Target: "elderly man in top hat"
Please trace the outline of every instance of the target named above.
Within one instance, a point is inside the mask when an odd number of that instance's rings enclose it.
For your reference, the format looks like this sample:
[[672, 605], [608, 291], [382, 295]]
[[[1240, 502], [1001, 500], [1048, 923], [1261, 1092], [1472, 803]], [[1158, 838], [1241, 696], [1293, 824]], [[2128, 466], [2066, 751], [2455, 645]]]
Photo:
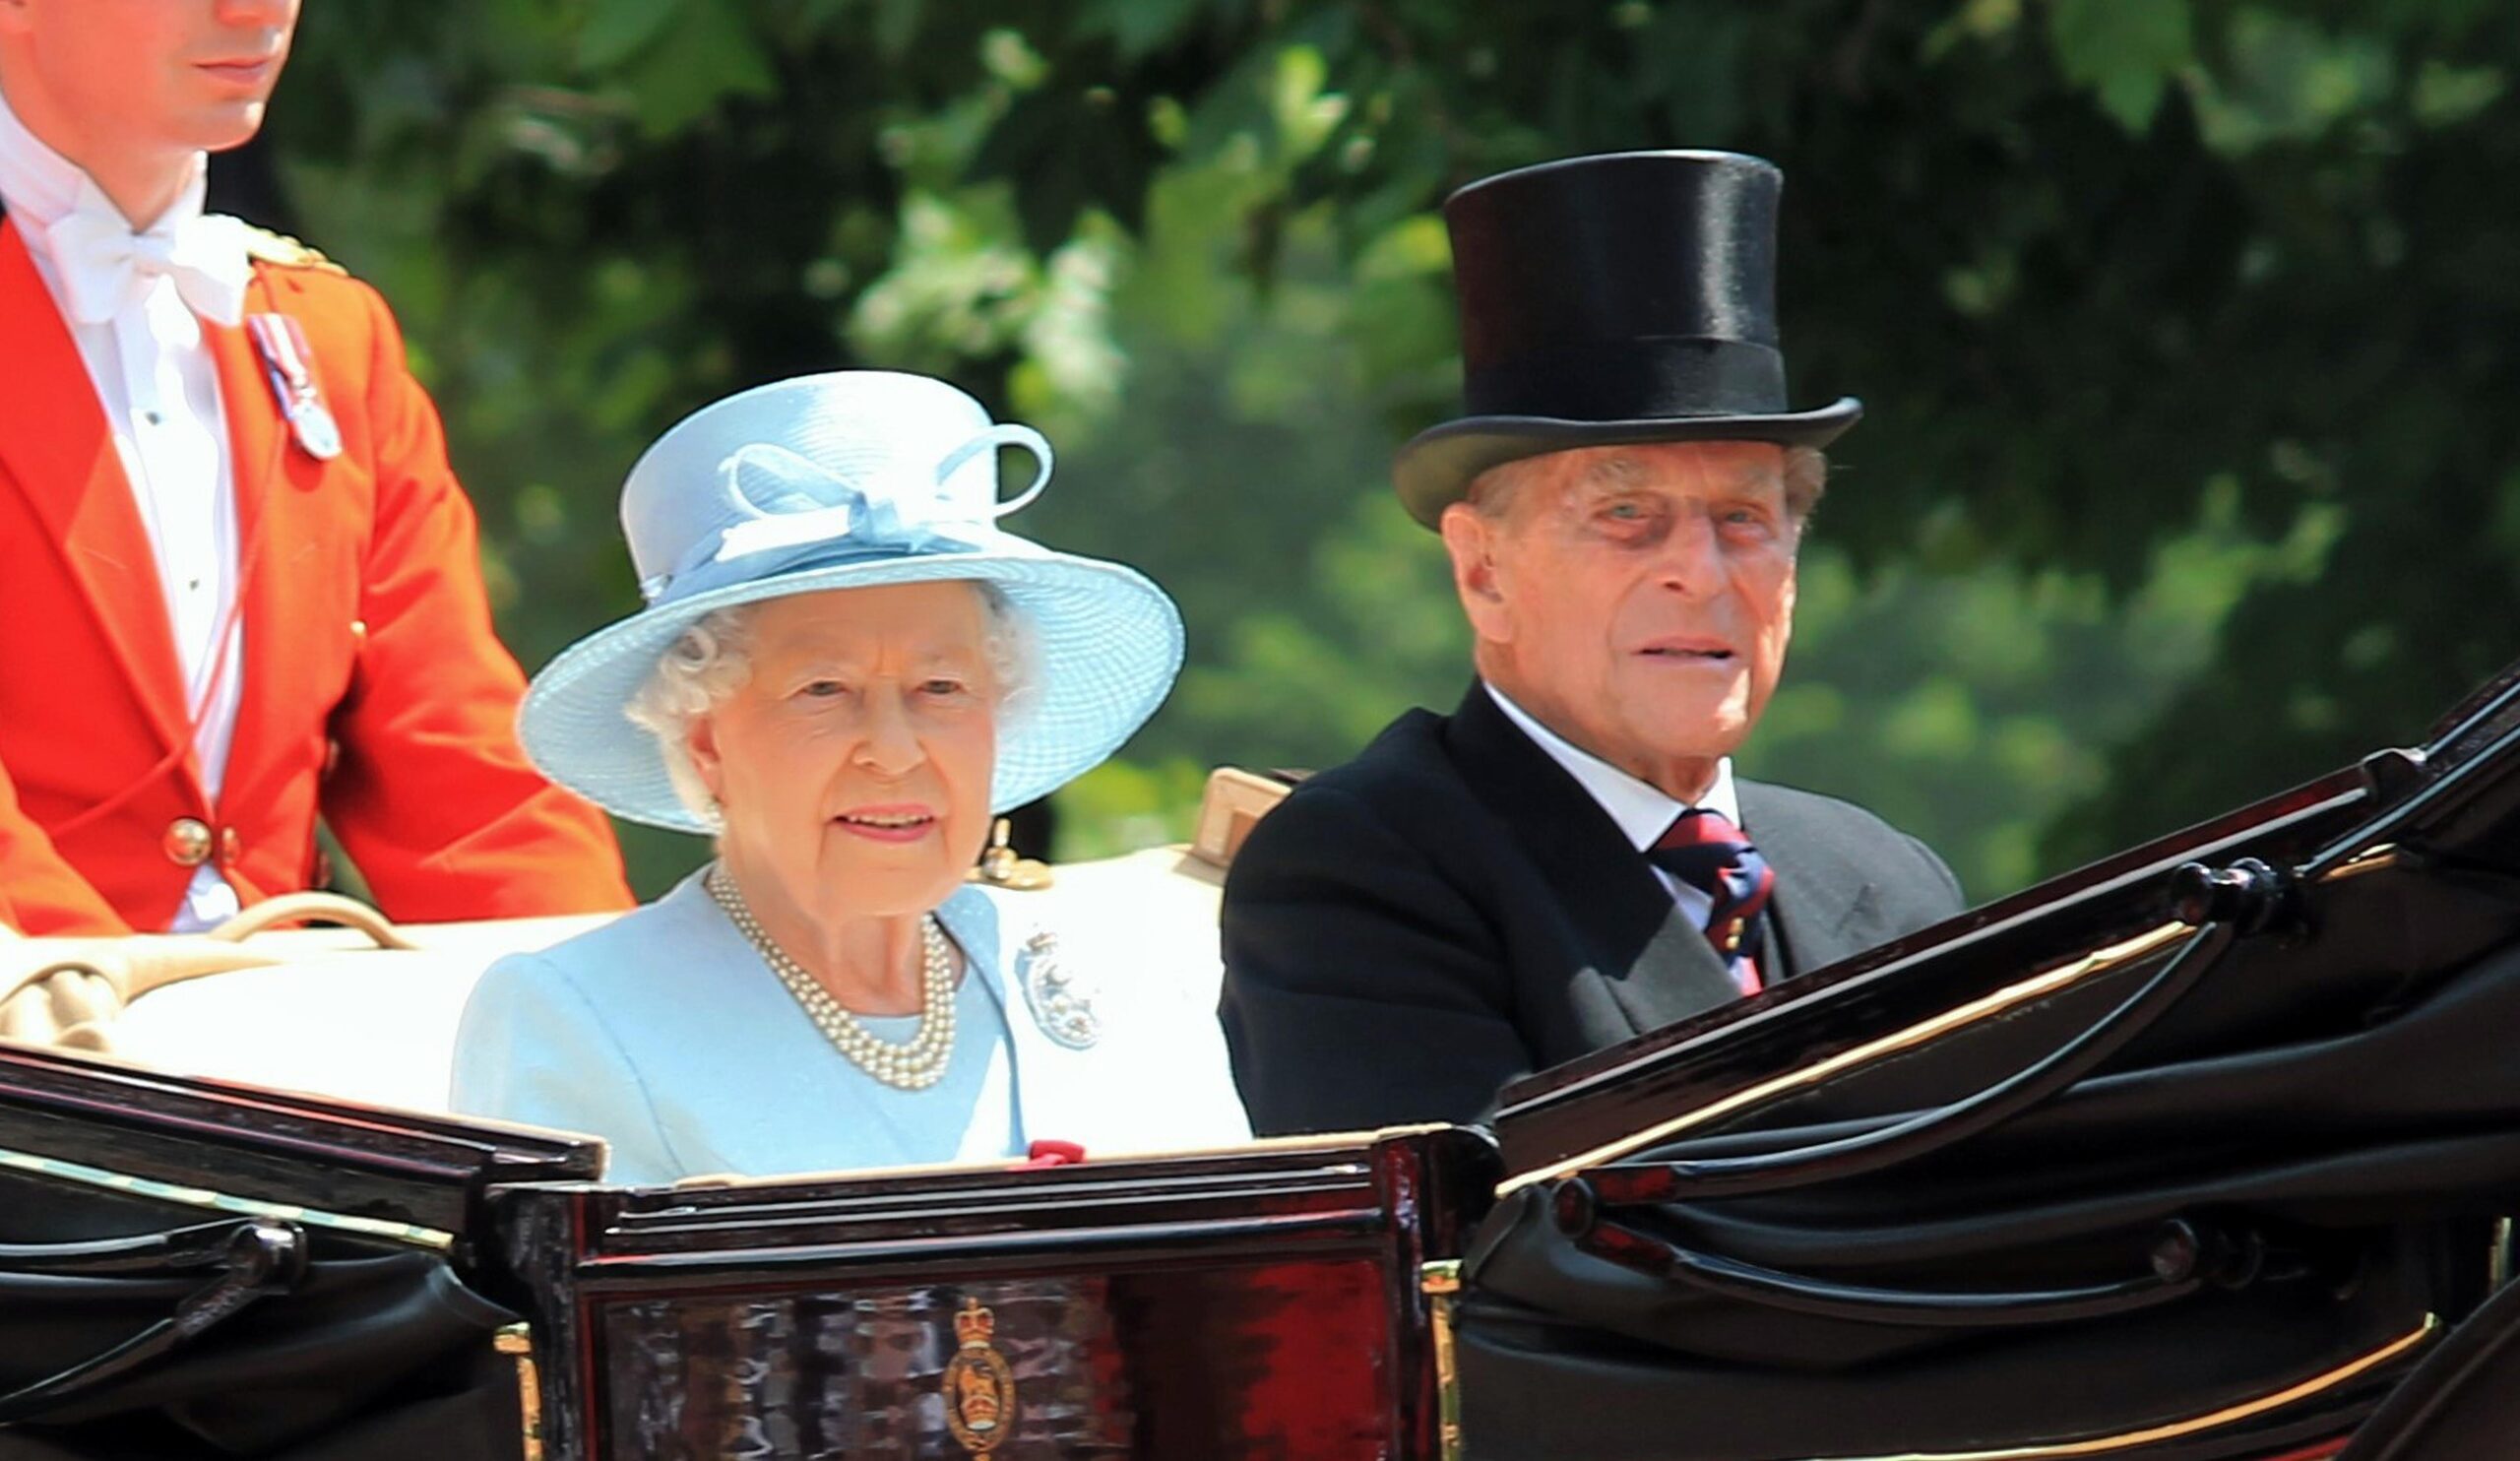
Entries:
[[1479, 1117], [1508, 1081], [1775, 985], [1959, 912], [1960, 886], [1930, 850], [1862, 809], [1822, 795], [1735, 779], [1729, 757], [1750, 732], [1778, 680], [1791, 632], [1797, 545], [1825, 478], [1821, 449], [1858, 418], [1858, 402], [1790, 411], [1773, 314], [1773, 238], [1781, 174], [1764, 159], [1721, 153], [1639, 153], [1564, 159], [1475, 182], [1449, 199], [1470, 414], [1421, 434], [1399, 454], [1396, 485], [1411, 515], [1442, 536], [1474, 638], [1477, 681], [1451, 716], [1410, 711], [1352, 762], [1308, 780], [1250, 833], [1225, 890], [1223, 1022], [1254, 1129], [1275, 1134]]

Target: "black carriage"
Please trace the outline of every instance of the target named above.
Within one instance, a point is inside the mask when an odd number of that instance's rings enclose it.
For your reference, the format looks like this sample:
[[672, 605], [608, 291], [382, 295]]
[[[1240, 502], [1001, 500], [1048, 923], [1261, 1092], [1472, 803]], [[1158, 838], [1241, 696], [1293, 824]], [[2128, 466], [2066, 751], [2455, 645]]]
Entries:
[[1996, 904], [1819, 975], [1527, 1081], [1487, 1124], [1258, 1143], [1230, 1151], [1005, 1170], [955, 1169], [626, 1188], [603, 1184], [598, 1142], [148, 1070], [67, 1050], [0, 1045], [0, 1457], [538, 1457], [566, 1461], [721, 1456], [1832, 1458], [2107, 1457], [2478, 1461], [2520, 1451], [2520, 1330], [2508, 1279], [2520, 1164], [2520, 679], [2509, 674], [2445, 721], [2431, 739]]

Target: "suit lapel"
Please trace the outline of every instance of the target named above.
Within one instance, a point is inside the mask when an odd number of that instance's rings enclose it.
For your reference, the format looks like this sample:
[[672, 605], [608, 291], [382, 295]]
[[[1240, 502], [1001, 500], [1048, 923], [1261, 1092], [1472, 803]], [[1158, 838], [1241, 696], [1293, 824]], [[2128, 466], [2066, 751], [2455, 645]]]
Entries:
[[[300, 580], [290, 555], [316, 550], [322, 539], [297, 520], [299, 508], [321, 500], [312, 488], [324, 465], [303, 453], [294, 453], [257, 352], [245, 328], [203, 322], [204, 338], [216, 363], [222, 412], [228, 435], [237, 529], [237, 596], [242, 639], [237, 719], [224, 785], [231, 792], [243, 792], [260, 769], [254, 758], [264, 752], [296, 754], [288, 711], [297, 694], [288, 684], [287, 637], [306, 628], [291, 617], [323, 599]], [[246, 294], [246, 314], [277, 310], [262, 270], [257, 269]]]
[[[247, 555], [260, 537], [272, 479], [283, 464], [286, 438], [257, 355], [242, 325], [223, 326], [206, 320], [201, 323], [206, 344], [215, 361], [223, 417], [228, 431], [240, 555], [240, 595], [257, 582]], [[245, 310], [248, 315], [276, 309], [259, 269], [245, 291]]]
[[0, 461], [62, 548], [67, 569], [103, 629], [146, 720], [167, 749], [189, 751], [192, 730], [185, 712], [184, 685], [154, 554], [93, 382], [73, 337], [11, 221], [0, 220], [0, 335], [12, 357], [12, 385], [0, 394]]
[[1751, 781], [1738, 783], [1745, 832], [1776, 871], [1776, 883], [1770, 907], [1772, 925], [1784, 947], [1786, 978], [1809, 973], [1870, 947], [1880, 940], [1878, 890], [1864, 865], [1848, 856], [1823, 819], [1810, 814], [1814, 803]]
[[1453, 757], [1480, 797], [1505, 820], [1569, 916], [1592, 964], [1578, 974], [1596, 977], [1635, 1034], [1655, 1029], [1731, 1000], [1738, 992], [1699, 926], [1679, 913], [1671, 897], [1612, 820], [1570, 775], [1508, 720], [1483, 685], [1475, 683], [1444, 732]]

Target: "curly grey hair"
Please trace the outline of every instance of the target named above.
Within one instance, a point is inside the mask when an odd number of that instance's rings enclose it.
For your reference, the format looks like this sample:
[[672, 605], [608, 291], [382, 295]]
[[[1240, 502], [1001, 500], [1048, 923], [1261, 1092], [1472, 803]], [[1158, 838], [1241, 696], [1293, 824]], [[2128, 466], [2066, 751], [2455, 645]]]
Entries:
[[[673, 790], [685, 808], [713, 829], [723, 830], [723, 818], [688, 749], [691, 724], [713, 711], [746, 682], [751, 672], [751, 620], [763, 603], [758, 602], [710, 611], [685, 629], [660, 658], [658, 665], [624, 708], [629, 720], [655, 736]], [[996, 689], [996, 712], [1001, 735], [1032, 700], [1038, 645], [1028, 619], [993, 583], [966, 579], [980, 596], [987, 615], [986, 646]]]

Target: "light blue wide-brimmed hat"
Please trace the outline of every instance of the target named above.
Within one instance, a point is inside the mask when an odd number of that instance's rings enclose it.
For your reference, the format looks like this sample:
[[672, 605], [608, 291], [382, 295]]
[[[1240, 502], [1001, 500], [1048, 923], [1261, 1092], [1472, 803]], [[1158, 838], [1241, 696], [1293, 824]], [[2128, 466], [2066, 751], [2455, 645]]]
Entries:
[[[933, 378], [887, 371], [838, 371], [763, 385], [703, 408], [668, 430], [631, 468], [619, 511], [647, 608], [571, 646], [536, 676], [520, 710], [525, 749], [548, 777], [624, 818], [680, 830], [713, 831], [678, 800], [654, 735], [628, 720], [625, 708], [680, 633], [715, 609], [819, 591], [941, 580], [979, 580], [995, 586], [1027, 623], [1036, 653], [1029, 691], [999, 720], [991, 804], [1001, 811], [1041, 796], [1105, 759], [1155, 712], [1182, 665], [1183, 631], [1176, 607], [1157, 585], [1128, 567], [1051, 550], [997, 528], [996, 520], [1038, 498], [1051, 477], [1052, 452], [1031, 427], [995, 421], [966, 393]], [[1031, 453], [1037, 472], [1022, 492], [1001, 501], [998, 459], [1003, 446]]]

